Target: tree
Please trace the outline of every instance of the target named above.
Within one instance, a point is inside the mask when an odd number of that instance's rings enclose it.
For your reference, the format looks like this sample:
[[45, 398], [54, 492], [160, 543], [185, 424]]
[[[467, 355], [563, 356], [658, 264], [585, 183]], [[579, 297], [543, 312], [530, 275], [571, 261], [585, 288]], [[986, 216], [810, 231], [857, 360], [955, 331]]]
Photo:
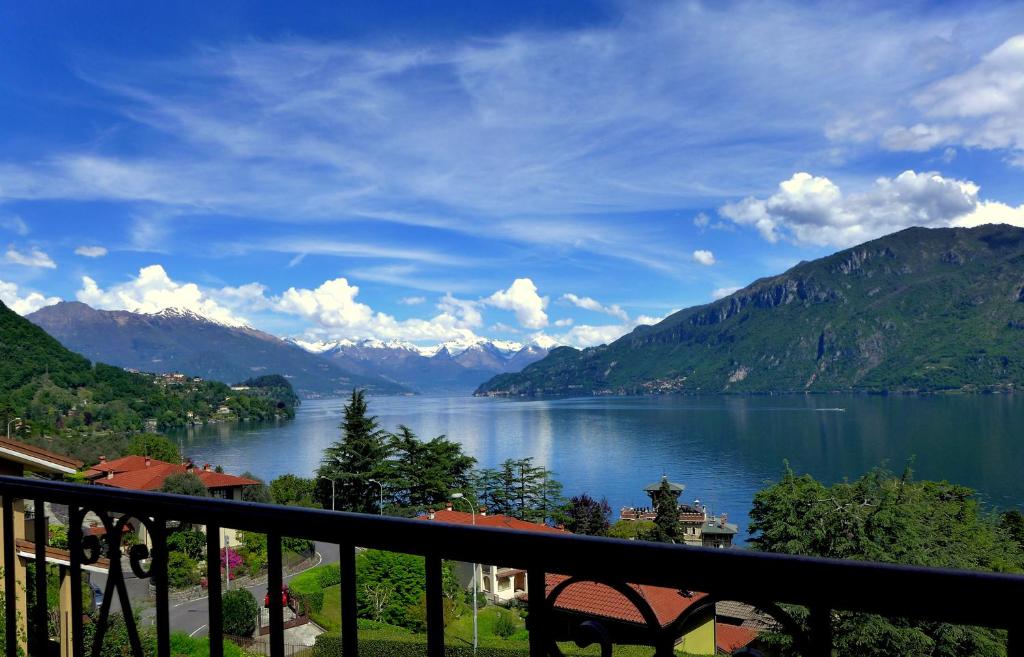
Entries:
[[609, 517], [612, 511], [605, 497], [599, 501], [585, 493], [582, 494], [571, 498], [565, 508], [566, 522], [566, 529], [576, 534], [600, 536], [606, 535], [610, 527]]
[[241, 496], [242, 500], [247, 502], [268, 503], [272, 502], [271, 494], [269, 489], [263, 481], [250, 472], [247, 471], [241, 474], [241, 477], [253, 480], [258, 482], [258, 484], [246, 486], [242, 487]]
[[377, 486], [369, 480], [381, 481], [387, 478], [389, 471], [388, 459], [390, 452], [387, 441], [387, 433], [380, 429], [376, 417], [367, 415], [367, 407], [363, 390], [353, 390], [349, 403], [344, 408], [344, 420], [341, 426], [342, 438], [325, 449], [323, 458], [317, 472], [316, 497], [325, 508], [330, 508], [332, 500], [331, 480], [335, 482], [335, 507], [340, 510], [367, 513], [380, 512]]
[[659, 488], [652, 497], [656, 515], [653, 529], [645, 538], [646, 540], [665, 543], [677, 543], [679, 538], [679, 514], [677, 493], [673, 492], [668, 481], [663, 479]]
[[[1024, 568], [1024, 552], [995, 518], [983, 513], [972, 489], [945, 482], [913, 481], [909, 467], [900, 477], [879, 468], [852, 482], [842, 482], [827, 487], [807, 475], [797, 476], [787, 465], [780, 481], [756, 494], [750, 517], [751, 546], [755, 549], [780, 553], [940, 567], [1020, 573]], [[897, 654], [915, 657], [929, 655], [1005, 655], [998, 632], [992, 630], [844, 612], [838, 612], [833, 626], [833, 641], [838, 655], [855, 654], [870, 657]], [[775, 634], [769, 638], [782, 654], [793, 654], [787, 637]], [[805, 614], [795, 609], [793, 614], [803, 622]]]
[[438, 436], [426, 442], [420, 441], [406, 425], [399, 425], [397, 433], [389, 435], [389, 447], [393, 458], [388, 479], [393, 504], [413, 510], [419, 510], [440, 505], [450, 498], [452, 492], [469, 492], [471, 471], [476, 462], [474, 458], [464, 454], [460, 444], [447, 440], [445, 436]]
[[224, 634], [239, 637], [250, 637], [255, 630], [257, 614], [259, 610], [257, 602], [252, 593], [245, 589], [234, 589], [222, 594], [222, 626]]
[[177, 446], [164, 436], [156, 434], [143, 434], [132, 437], [124, 453], [131, 455], [148, 456], [153, 459], [176, 464], [182, 462]]
[[181, 553], [194, 560], [200, 559], [204, 556], [206, 548], [206, 535], [202, 532], [194, 530], [181, 530], [170, 534], [167, 539], [167, 546], [170, 551]]
[[280, 505], [310, 507], [315, 505], [315, 485], [313, 480], [292, 474], [285, 474], [271, 481], [269, 488], [270, 497], [273, 502]]
[[561, 516], [565, 501], [562, 495], [562, 486], [551, 471], [542, 466], [534, 466], [532, 457], [521, 459], [509, 459], [503, 462], [499, 469], [486, 469], [476, 472], [472, 482], [478, 501], [487, 507], [490, 513], [503, 514], [529, 521], [564, 520]]
[[171, 493], [201, 497], [209, 497], [209, 491], [195, 473], [189, 472], [174, 474], [170, 475], [165, 479], [160, 492]]

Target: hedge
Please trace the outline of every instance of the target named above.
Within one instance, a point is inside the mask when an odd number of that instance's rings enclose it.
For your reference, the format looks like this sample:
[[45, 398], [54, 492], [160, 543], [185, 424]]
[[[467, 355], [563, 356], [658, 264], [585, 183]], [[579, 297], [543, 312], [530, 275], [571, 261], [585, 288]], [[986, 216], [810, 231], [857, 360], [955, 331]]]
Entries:
[[326, 564], [308, 570], [292, 578], [289, 583], [289, 590], [298, 604], [300, 611], [317, 613], [323, 609], [324, 590], [332, 586], [339, 584], [341, 579], [339, 564]]
[[[359, 657], [427, 657], [427, 647], [425, 642], [378, 639], [359, 639]], [[317, 637], [312, 650], [312, 657], [336, 657], [342, 653], [341, 636], [324, 634]], [[529, 655], [529, 651], [525, 649], [478, 647], [475, 657], [523, 657]], [[473, 657], [473, 651], [471, 646], [445, 645], [445, 657]]]

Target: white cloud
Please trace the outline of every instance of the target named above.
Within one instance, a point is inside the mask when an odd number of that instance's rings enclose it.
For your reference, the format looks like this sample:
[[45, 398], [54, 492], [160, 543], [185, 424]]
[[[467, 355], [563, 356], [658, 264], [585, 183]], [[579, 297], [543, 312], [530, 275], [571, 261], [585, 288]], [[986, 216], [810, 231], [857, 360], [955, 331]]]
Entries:
[[571, 318], [564, 318], [553, 321], [553, 325], [557, 327], [566, 327], [571, 326], [575, 321]]
[[710, 219], [708, 215], [704, 212], [700, 212], [694, 217], [693, 221], [693, 225], [699, 229], [703, 229], [708, 227], [710, 223]]
[[38, 248], [33, 246], [27, 253], [20, 252], [11, 245], [6, 252], [6, 261], [23, 266], [42, 268], [56, 269], [57, 266], [50, 256]]
[[730, 295], [742, 288], [739, 287], [723, 287], [714, 289], [711, 294], [713, 301]]
[[699, 264], [706, 266], [714, 265], [716, 261], [714, 254], [709, 250], [695, 250], [692, 254], [693, 260]]
[[610, 343], [628, 333], [638, 326], [643, 325], [654, 325], [676, 311], [674, 310], [660, 317], [641, 315], [632, 320], [626, 321], [620, 324], [602, 325], [578, 325], [566, 332], [553, 337], [561, 344], [582, 348], [596, 346]]
[[420, 305], [426, 302], [426, 298], [422, 296], [411, 296], [407, 297], [399, 298], [398, 303], [409, 306]]
[[1024, 227], [1024, 204], [1014, 207], [1000, 202], [990, 201], [981, 201], [972, 212], [953, 221], [951, 225], [969, 227], [993, 223], [1004, 223]]
[[20, 216], [14, 215], [12, 216], [0, 217], [0, 228], [13, 232], [18, 235], [23, 236], [27, 235], [30, 231], [29, 227], [23, 219]]
[[934, 227], [956, 225], [979, 212], [994, 217], [1000, 209], [978, 198], [979, 187], [973, 182], [942, 177], [935, 173], [906, 171], [893, 178], [879, 177], [867, 191], [844, 195], [838, 186], [826, 177], [817, 177], [807, 173], [795, 173], [790, 179], [779, 184], [779, 191], [766, 199], [750, 198], [723, 206], [718, 212], [737, 224], [755, 227], [768, 242], [788, 239], [798, 243], [839, 246], [848, 246], [910, 226]]
[[82, 276], [82, 288], [75, 294], [78, 300], [96, 308], [105, 309], [120, 309], [143, 313], [155, 313], [168, 308], [179, 308], [197, 313], [215, 321], [234, 326], [247, 324], [244, 318], [237, 316], [194, 283], [180, 283], [171, 279], [161, 265], [150, 265], [139, 270], [138, 276], [130, 281], [103, 289], [89, 276]]
[[58, 297], [46, 297], [41, 293], [33, 291], [28, 293], [24, 296], [20, 296], [18, 285], [0, 280], [0, 300], [19, 315], [27, 315], [41, 308], [55, 304], [62, 300]]
[[530, 278], [518, 278], [505, 290], [497, 291], [483, 301], [485, 304], [514, 312], [518, 322], [525, 328], [536, 329], [545, 327], [548, 323], [548, 318], [544, 310], [548, 303], [548, 298], [538, 295], [536, 286]]
[[572, 304], [580, 308], [596, 312], [607, 314], [620, 319], [624, 321], [628, 321], [628, 315], [618, 304], [604, 305], [590, 297], [580, 297], [571, 293], [562, 294], [561, 300]]
[[84, 245], [76, 248], [75, 253], [80, 256], [92, 258], [97, 258], [106, 256], [108, 252], [107, 248], [100, 246], [90, 246]]
[[893, 150], [925, 151], [939, 145], [956, 144], [987, 149], [1007, 149], [1011, 154], [1011, 161], [1024, 153], [1024, 71], [1024, 33], [1010, 38], [984, 56], [971, 68], [938, 80], [914, 96], [912, 104], [929, 122], [916, 124], [908, 128], [898, 126], [888, 129], [883, 136], [883, 145]]

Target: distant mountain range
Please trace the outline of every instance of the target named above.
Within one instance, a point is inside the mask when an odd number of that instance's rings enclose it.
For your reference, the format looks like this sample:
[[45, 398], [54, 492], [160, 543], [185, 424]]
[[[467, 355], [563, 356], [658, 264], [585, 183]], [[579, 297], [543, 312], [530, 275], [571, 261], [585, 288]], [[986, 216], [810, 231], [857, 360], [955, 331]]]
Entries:
[[894, 392], [1014, 389], [1024, 385], [1024, 229], [1003, 225], [986, 225], [975, 228], [935, 229], [911, 228], [811, 262], [802, 262], [781, 275], [765, 278], [716, 302], [679, 311], [653, 326], [642, 326], [610, 344], [583, 350], [562, 347], [518, 373], [501, 374], [480, 386], [475, 394], [521, 396], [679, 393]]
[[279, 338], [247, 326], [226, 325], [185, 310], [170, 309], [154, 314], [99, 310], [78, 302], [62, 302], [27, 315], [27, 319], [39, 326], [69, 349], [90, 359], [147, 372], [182, 372], [191, 375], [231, 383], [266, 374], [279, 374], [287, 378], [300, 396], [314, 396], [342, 394], [356, 386], [380, 394], [409, 392], [405, 386], [368, 371], [355, 372]]
[[422, 347], [408, 342], [375, 340], [320, 342], [294, 341], [302, 348], [329, 359], [349, 371], [360, 373], [377, 373], [419, 392], [468, 392], [498, 373], [515, 372], [547, 355], [556, 342], [547, 338], [539, 338], [527, 344], [479, 338], [475, 340], [446, 342], [430, 347]]

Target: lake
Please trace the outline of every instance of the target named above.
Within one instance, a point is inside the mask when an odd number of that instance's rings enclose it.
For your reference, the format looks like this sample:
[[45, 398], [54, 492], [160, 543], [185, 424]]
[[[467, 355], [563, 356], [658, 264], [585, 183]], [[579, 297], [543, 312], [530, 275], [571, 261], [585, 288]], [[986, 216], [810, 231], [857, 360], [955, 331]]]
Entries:
[[[607, 497], [617, 518], [619, 506], [646, 504], [643, 487], [664, 475], [687, 486], [683, 501], [699, 499], [715, 513], [727, 513], [745, 535], [752, 497], [767, 482], [778, 479], [787, 458], [794, 469], [828, 482], [852, 478], [881, 463], [899, 472], [911, 457], [917, 479], [946, 479], [978, 489], [986, 503], [998, 509], [1024, 506], [1024, 395], [904, 397], [827, 395], [766, 397], [609, 397], [529, 401], [454, 396], [370, 397], [370, 409], [388, 430], [405, 423], [423, 439], [443, 434], [456, 441], [484, 467], [493, 467], [507, 458], [530, 456], [556, 472], [568, 495], [584, 492]], [[267, 480], [288, 472], [310, 477], [325, 446], [338, 438], [343, 400], [308, 400], [299, 407], [295, 420], [276, 424], [212, 425], [171, 433], [195, 462], [220, 465], [233, 474], [248, 470]]]

